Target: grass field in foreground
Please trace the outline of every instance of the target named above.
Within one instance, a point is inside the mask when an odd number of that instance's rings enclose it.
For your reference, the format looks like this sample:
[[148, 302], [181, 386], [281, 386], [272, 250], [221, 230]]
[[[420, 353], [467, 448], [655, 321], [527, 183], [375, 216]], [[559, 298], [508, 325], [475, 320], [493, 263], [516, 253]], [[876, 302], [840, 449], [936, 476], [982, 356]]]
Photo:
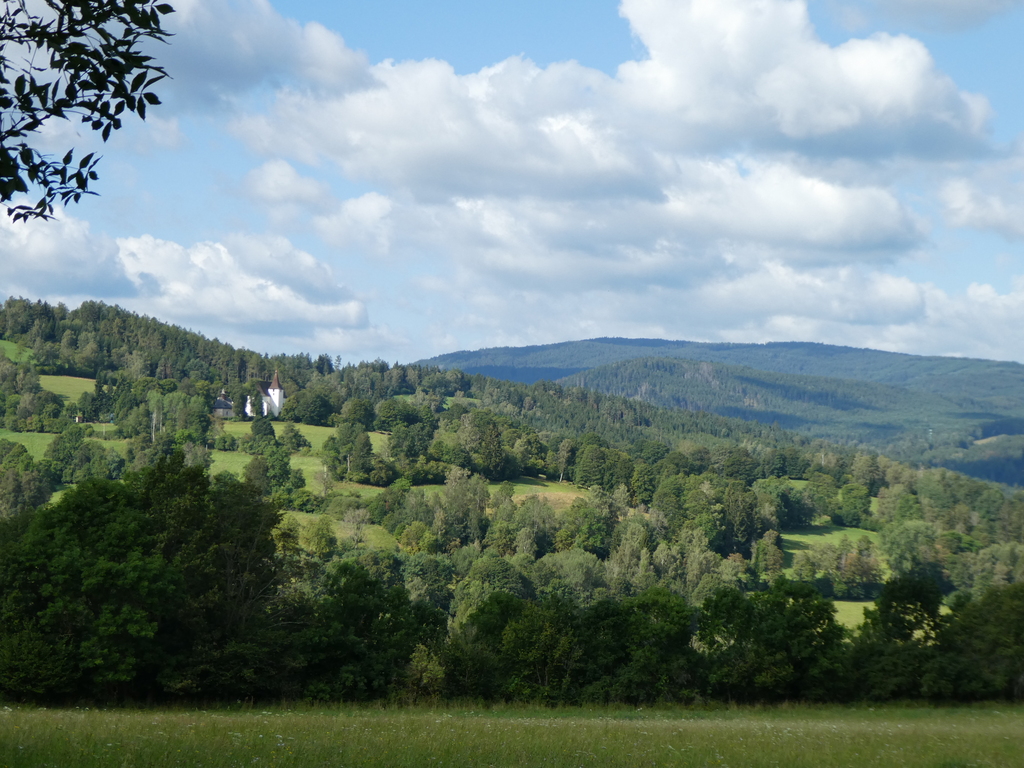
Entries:
[[585, 766], [637, 767], [646, 766], [776, 768], [855, 768], [859, 766], [901, 766], [907, 768], [1000, 768], [1020, 765], [1020, 735], [1024, 730], [1024, 710], [1020, 706], [946, 709], [906, 708], [793, 708], [704, 711], [684, 709], [496, 709], [484, 711], [416, 708], [401, 710], [343, 708], [299, 711], [279, 710], [236, 712], [45, 710], [0, 708], [0, 766], [72, 766], [82, 768], [120, 766], [229, 768], [235, 766], [350, 766], [392, 768], [432, 766], [550, 766], [557, 768]]

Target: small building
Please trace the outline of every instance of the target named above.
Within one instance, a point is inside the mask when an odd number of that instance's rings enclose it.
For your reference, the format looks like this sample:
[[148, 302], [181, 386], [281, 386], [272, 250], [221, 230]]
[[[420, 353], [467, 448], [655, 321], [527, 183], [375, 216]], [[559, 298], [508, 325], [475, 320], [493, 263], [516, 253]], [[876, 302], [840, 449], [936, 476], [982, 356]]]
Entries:
[[[260, 391], [262, 402], [262, 412], [264, 416], [279, 416], [283, 407], [286, 398], [284, 390], [280, 383], [278, 373], [276, 370], [271, 382], [260, 381], [254, 382]], [[251, 398], [247, 398], [245, 411], [248, 416], [253, 416], [253, 404]]]
[[220, 395], [216, 398], [213, 406], [212, 415], [219, 418], [226, 419], [234, 418], [234, 412], [233, 401], [227, 395], [226, 391], [222, 389]]

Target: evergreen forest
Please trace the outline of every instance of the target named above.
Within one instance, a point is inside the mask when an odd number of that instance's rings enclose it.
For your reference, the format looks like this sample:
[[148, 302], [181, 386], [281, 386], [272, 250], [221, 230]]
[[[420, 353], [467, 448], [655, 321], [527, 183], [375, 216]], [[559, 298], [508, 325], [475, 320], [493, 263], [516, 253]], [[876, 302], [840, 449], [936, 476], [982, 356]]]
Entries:
[[488, 349], [442, 355], [421, 363], [529, 383], [546, 379], [668, 407], [703, 411], [781, 426], [805, 436], [874, 451], [914, 464], [951, 468], [976, 477], [1014, 485], [1024, 484], [1024, 405], [1019, 394], [1024, 390], [1024, 367], [1017, 363], [945, 357], [929, 357], [811, 343], [718, 344], [642, 339], [606, 338], [533, 347]]

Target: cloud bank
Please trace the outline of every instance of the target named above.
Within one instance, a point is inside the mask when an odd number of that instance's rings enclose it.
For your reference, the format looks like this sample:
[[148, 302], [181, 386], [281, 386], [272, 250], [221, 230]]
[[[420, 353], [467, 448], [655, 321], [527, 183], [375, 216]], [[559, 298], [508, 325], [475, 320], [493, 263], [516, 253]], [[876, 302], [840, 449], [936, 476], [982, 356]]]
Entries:
[[[966, 91], [940, 70], [924, 43], [907, 35], [873, 33], [832, 46], [818, 37], [804, 0], [623, 0], [620, 9], [644, 53], [609, 75], [568, 60], [542, 67], [516, 56], [463, 76], [441, 60], [371, 62], [344, 44], [343, 31], [283, 19], [267, 0], [191, 0], [179, 4], [171, 56], [176, 67], [169, 123], [203, 109], [253, 159], [237, 180], [234, 193], [262, 217], [264, 232], [229, 231], [211, 241], [181, 244], [150, 236], [95, 240], [96, 259], [118, 264], [119, 292], [154, 314], [201, 327], [255, 328], [299, 345], [339, 344], [365, 355], [412, 359], [452, 349], [610, 335], [753, 341], [803, 339], [930, 353], [1024, 358], [1024, 344], [1005, 339], [1004, 324], [1024, 319], [1024, 289], [1019, 281], [997, 288], [973, 278], [955, 289], [908, 277], [905, 267], [935, 260], [941, 231], [960, 229], [1020, 238], [1024, 189], [1014, 181], [1019, 162], [989, 141], [990, 106], [984, 95]], [[901, 0], [885, 4], [892, 13], [935, 15], [967, 25], [1014, 3]], [[67, 223], [62, 238], [82, 237]]]

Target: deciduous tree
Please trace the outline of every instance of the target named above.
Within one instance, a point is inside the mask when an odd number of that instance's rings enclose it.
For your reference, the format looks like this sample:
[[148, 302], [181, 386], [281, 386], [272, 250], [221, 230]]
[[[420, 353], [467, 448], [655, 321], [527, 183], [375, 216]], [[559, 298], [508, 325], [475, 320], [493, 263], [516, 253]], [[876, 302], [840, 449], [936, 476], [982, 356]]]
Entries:
[[72, 148], [58, 160], [36, 148], [34, 138], [48, 121], [76, 118], [107, 140], [113, 130], [120, 129], [125, 112], [145, 119], [147, 107], [161, 102], [152, 87], [166, 76], [166, 71], [142, 50], [146, 42], [166, 40], [161, 17], [173, 11], [172, 5], [151, 0], [48, 0], [31, 4], [23, 0], [7, 0], [0, 15], [0, 202], [7, 203], [16, 195], [37, 188], [42, 195], [34, 205], [12, 205], [6, 210], [15, 220], [50, 217], [55, 203], [77, 202], [95, 180], [98, 157], [91, 152], [78, 160]]

